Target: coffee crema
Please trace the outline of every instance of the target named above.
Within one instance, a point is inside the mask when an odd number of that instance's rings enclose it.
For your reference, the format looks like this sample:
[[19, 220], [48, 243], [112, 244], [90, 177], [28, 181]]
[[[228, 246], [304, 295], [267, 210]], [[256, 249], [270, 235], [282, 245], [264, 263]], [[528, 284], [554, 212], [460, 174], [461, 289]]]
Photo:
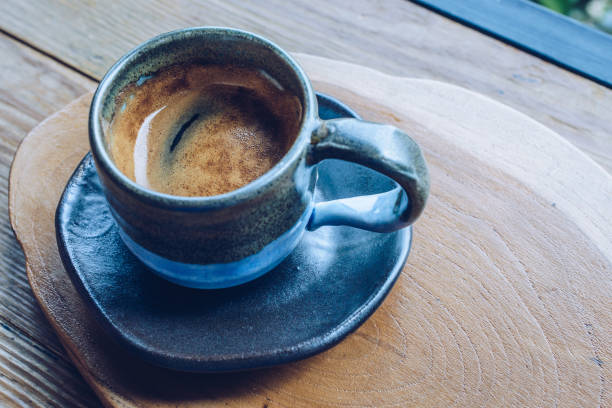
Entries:
[[158, 72], [149, 78], [145, 77], [123, 89], [117, 97], [118, 108], [107, 131], [107, 144], [112, 159], [121, 172], [142, 186], [167, 194], [182, 196], [210, 196], [226, 193], [242, 187], [265, 173], [283, 157], [295, 140], [301, 122], [302, 108], [298, 97], [283, 88], [265, 73], [254, 69], [232, 66], [188, 64], [172, 66]]

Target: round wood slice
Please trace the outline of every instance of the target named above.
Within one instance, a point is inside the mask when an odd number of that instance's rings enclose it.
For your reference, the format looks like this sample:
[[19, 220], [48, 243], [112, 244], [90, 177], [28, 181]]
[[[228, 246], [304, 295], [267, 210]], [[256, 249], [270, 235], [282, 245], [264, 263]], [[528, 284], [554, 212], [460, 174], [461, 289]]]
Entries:
[[506, 106], [462, 88], [428, 80], [394, 78], [363, 67], [305, 55], [296, 55], [318, 90], [340, 98], [369, 120], [392, 123], [413, 135], [423, 148], [431, 171], [432, 194], [424, 214], [414, 227], [414, 247], [400, 278], [381, 308], [356, 332], [329, 351], [300, 362], [259, 371], [218, 375], [198, 375], [173, 372], [147, 365], [123, 351], [103, 334], [78, 296], [62, 266], [57, 252], [53, 214], [67, 179], [87, 150], [87, 113], [91, 95], [85, 95], [43, 122], [25, 139], [15, 157], [10, 178], [11, 222], [26, 255], [28, 278], [39, 303], [81, 373], [108, 407], [157, 406], [301, 407], [376, 406], [419, 407], [480, 406], [584, 407], [611, 406], [612, 336], [612, 177], [554, 132]]

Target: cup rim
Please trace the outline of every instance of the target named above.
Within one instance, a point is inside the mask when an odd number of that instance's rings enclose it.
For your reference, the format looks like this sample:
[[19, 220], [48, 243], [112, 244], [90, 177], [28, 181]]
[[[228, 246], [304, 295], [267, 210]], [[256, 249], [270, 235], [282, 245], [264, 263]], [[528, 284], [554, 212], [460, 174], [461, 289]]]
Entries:
[[[160, 34], [140, 44], [131, 50], [114, 63], [101, 80], [94, 94], [90, 108], [88, 122], [90, 147], [97, 166], [101, 167], [112, 180], [123, 189], [154, 205], [169, 208], [196, 209], [215, 209], [246, 201], [258, 195], [264, 187], [283, 175], [285, 170], [301, 156], [304, 143], [308, 145], [311, 119], [318, 117], [315, 95], [310, 82], [300, 65], [286, 52], [273, 42], [259, 35], [247, 31], [225, 27], [204, 26], [179, 29]], [[104, 101], [118, 75], [145, 49], [162, 45], [167, 42], [175, 40], [179, 36], [190, 35], [201, 35], [202, 33], [221, 34], [256, 42], [270, 49], [275, 55], [284, 60], [294, 72], [304, 92], [302, 122], [295, 140], [285, 155], [269, 170], [254, 180], [239, 188], [226, 193], [212, 196], [180, 196], [163, 193], [141, 186], [121, 172], [110, 157], [104, 143], [104, 133], [101, 120]]]

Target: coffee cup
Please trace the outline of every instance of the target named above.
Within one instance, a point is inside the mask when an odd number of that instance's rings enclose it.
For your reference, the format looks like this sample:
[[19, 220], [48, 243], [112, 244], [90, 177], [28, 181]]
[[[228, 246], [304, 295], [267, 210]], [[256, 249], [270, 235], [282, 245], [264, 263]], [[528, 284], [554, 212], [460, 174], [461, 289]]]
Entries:
[[[419, 147], [406, 133], [392, 126], [353, 119], [322, 120], [318, 117], [316, 96], [304, 71], [287, 53], [271, 42], [255, 34], [229, 28], [201, 27], [178, 30], [160, 35], [136, 47], [112, 66], [100, 83], [92, 101], [89, 117], [89, 135], [92, 154], [105, 196], [121, 237], [129, 250], [155, 273], [168, 280], [184, 286], [210, 289], [234, 286], [254, 279], [271, 270], [290, 254], [306, 231], [325, 226], [345, 225], [383, 233], [407, 227], [419, 217], [425, 205], [429, 189], [428, 171]], [[314, 189], [317, 182], [317, 164], [326, 159], [340, 159], [366, 166], [387, 176], [396, 182], [396, 187], [384, 193], [320, 202], [314, 202]]]

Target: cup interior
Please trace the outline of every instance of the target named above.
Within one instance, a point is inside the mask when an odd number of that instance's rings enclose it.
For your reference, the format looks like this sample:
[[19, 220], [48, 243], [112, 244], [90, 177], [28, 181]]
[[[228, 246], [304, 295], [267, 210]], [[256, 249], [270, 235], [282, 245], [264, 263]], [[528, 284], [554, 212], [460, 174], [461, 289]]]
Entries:
[[[313, 94], [306, 76], [292, 58], [272, 42], [250, 33], [234, 29], [206, 27], [179, 30], [161, 35], [142, 44], [120, 59], [109, 71], [102, 81], [94, 97], [90, 119], [90, 136], [94, 153], [116, 172], [120, 172], [114, 164], [109, 153], [110, 147], [106, 135], [115, 115], [124, 103], [122, 91], [128, 86], [151, 76], [164, 69], [178, 64], [229, 65], [262, 71], [298, 98], [302, 106], [302, 114], [299, 120], [298, 131], [290, 145], [294, 147], [305, 122], [316, 110]], [[94, 144], [104, 150], [97, 153]], [[291, 147], [285, 155], [291, 155]]]

